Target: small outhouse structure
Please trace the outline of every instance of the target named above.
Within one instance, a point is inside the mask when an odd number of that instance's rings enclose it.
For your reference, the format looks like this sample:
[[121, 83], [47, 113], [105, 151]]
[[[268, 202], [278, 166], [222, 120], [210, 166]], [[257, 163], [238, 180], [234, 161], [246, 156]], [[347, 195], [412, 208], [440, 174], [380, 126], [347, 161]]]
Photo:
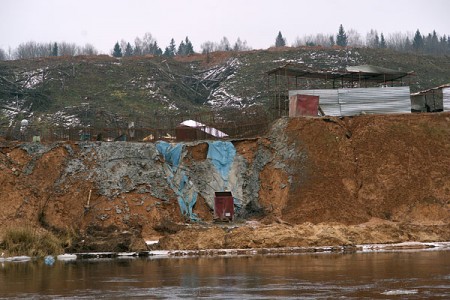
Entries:
[[214, 220], [219, 221], [233, 221], [234, 217], [234, 200], [231, 192], [227, 191], [223, 191], [225, 192], [215, 192], [214, 203]]

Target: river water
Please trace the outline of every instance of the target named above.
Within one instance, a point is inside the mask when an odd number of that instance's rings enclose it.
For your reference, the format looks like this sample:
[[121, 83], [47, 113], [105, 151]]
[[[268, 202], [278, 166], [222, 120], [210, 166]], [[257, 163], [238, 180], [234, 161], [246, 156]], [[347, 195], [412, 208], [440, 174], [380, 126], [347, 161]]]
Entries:
[[450, 251], [419, 251], [417, 252], [392, 252], [339, 254], [333, 253], [286, 255], [263, 255], [231, 257], [140, 258], [98, 259], [66, 261], [57, 261], [51, 266], [45, 265], [43, 261], [15, 262], [0, 262], [0, 298], [68, 299], [125, 299], [194, 299], [198, 298], [211, 299], [405, 299], [450, 299]]

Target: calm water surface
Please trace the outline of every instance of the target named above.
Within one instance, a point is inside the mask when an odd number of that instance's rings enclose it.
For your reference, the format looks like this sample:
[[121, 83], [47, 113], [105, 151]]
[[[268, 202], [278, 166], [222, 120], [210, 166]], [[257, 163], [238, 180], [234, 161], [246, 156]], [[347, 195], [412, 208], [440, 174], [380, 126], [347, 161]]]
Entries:
[[7, 262], [0, 264], [0, 298], [69, 299], [124, 299], [193, 299], [197, 298], [214, 299], [379, 299], [450, 299], [450, 251], [426, 251], [420, 252], [361, 253], [347, 254], [334, 254], [330, 253], [276, 256], [167, 258], [148, 258], [103, 260], [79, 260], [68, 262], [57, 261], [53, 266], [47, 266], [41, 261], [15, 263]]

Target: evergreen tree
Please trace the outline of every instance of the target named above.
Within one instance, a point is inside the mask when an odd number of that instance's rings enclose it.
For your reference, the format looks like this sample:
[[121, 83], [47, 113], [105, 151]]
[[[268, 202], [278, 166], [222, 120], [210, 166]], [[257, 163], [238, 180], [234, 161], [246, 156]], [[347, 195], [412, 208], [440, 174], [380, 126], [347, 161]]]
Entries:
[[430, 48], [430, 53], [434, 54], [438, 54], [440, 51], [439, 39], [435, 30], [433, 30], [433, 32], [431, 36], [429, 48]]
[[166, 47], [163, 53], [163, 56], [170, 57], [171, 57], [169, 49], [169, 47]]
[[286, 46], [286, 41], [284, 37], [282, 35], [280, 30], [278, 34], [279, 35], [277, 35], [275, 43], [275, 47], [282, 47]]
[[161, 49], [158, 45], [156, 41], [156, 40], [154, 41], [148, 45], [148, 54], [157, 55], [162, 55], [163, 53]]
[[128, 57], [133, 55], [133, 49], [130, 43], [128, 42], [126, 46], [124, 56], [127, 57]]
[[193, 46], [191, 42], [187, 36], [184, 41], [182, 40], [178, 48], [177, 55], [189, 55], [195, 53], [193, 49]]
[[176, 55], [176, 45], [174, 39], [172, 38], [169, 45], [166, 49], [167, 50], [167, 54], [166, 56], [172, 57]]
[[120, 47], [119, 42], [116, 42], [115, 47], [114, 45], [113, 54], [112, 52], [113, 57], [122, 57], [122, 51]]
[[413, 49], [416, 51], [422, 51], [424, 47], [424, 39], [419, 30], [418, 28], [417, 30], [414, 37], [412, 44]]
[[52, 48], [51, 55], [52, 56], [58, 56], [58, 46], [56, 42], [55, 42]]
[[177, 52], [177, 55], [186, 55], [186, 46], [184, 40], [182, 40], [179, 45]]
[[334, 36], [330, 36], [329, 38], [329, 42], [331, 47], [335, 46], [336, 43], [335, 42]]
[[336, 39], [336, 43], [337, 45], [342, 47], [346, 47], [348, 43], [347, 38], [347, 36], [344, 29], [342, 23], [339, 27], [338, 35], [337, 35]]
[[379, 48], [380, 46], [380, 39], [378, 35], [378, 33], [376, 33], [374, 41], [374, 46], [375, 48]]
[[193, 54], [195, 53], [193, 49], [193, 46], [191, 42], [188, 38], [187, 36], [185, 39], [185, 46], [186, 46], [185, 50], [186, 54], [184, 55], [188, 55]]
[[447, 38], [444, 34], [440, 39], [439, 48], [440, 48], [440, 52], [444, 54], [449, 50], [450, 50], [449, 48], [448, 50]]
[[383, 48], [387, 48], [386, 42], [384, 37], [383, 33], [381, 33], [380, 42], [380, 46], [378, 47]]

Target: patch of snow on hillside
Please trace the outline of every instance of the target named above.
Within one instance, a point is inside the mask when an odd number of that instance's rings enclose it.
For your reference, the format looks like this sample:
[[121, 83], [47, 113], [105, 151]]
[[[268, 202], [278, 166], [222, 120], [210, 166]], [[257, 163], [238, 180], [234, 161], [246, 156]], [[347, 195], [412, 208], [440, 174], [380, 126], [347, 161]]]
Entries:
[[162, 99], [159, 100], [163, 103], [164, 103], [169, 110], [179, 110], [179, 109], [175, 104], [175, 102], [169, 100], [166, 96], [162, 96]]
[[8, 120], [8, 126], [12, 126], [13, 123], [19, 113], [23, 115], [28, 115], [30, 111], [30, 107], [25, 107], [25, 102], [22, 98], [18, 100], [16, 99], [2, 105], [1, 113], [0, 115], [1, 115], [5, 116]]
[[203, 80], [208, 80], [216, 81], [215, 85], [211, 85], [211, 91], [207, 99], [206, 103], [212, 106], [217, 107], [236, 107], [241, 108], [246, 106], [247, 99], [245, 99], [230, 92], [230, 87], [237, 82], [236, 77], [236, 72], [239, 67], [243, 64], [239, 59], [235, 58], [229, 60], [226, 64], [216, 68], [210, 70], [204, 73]]
[[[152, 76], [150, 77], [148, 77], [144, 80], [146, 81], [143, 87], [141, 88], [144, 89], [152, 89], [156, 87], [156, 82], [154, 77]], [[142, 78], [139, 78], [139, 80], [142, 80]]]
[[42, 83], [43, 82], [43, 78], [44, 70], [42, 69], [38, 69], [34, 71], [32, 71], [24, 72], [20, 74], [22, 81], [24, 81], [23, 86], [24, 88], [33, 89], [38, 85]]
[[62, 111], [57, 111], [56, 113], [50, 114], [45, 115], [43, 118], [50, 123], [55, 126], [62, 126], [66, 128], [75, 127], [81, 125], [81, 121], [80, 120], [76, 115], [68, 114], [66, 112]]
[[220, 87], [212, 92], [207, 101], [208, 104], [215, 107], [243, 107], [243, 99], [228, 92], [224, 87]]
[[170, 103], [168, 109], [171, 110], [179, 110], [179, 109], [174, 103]]

